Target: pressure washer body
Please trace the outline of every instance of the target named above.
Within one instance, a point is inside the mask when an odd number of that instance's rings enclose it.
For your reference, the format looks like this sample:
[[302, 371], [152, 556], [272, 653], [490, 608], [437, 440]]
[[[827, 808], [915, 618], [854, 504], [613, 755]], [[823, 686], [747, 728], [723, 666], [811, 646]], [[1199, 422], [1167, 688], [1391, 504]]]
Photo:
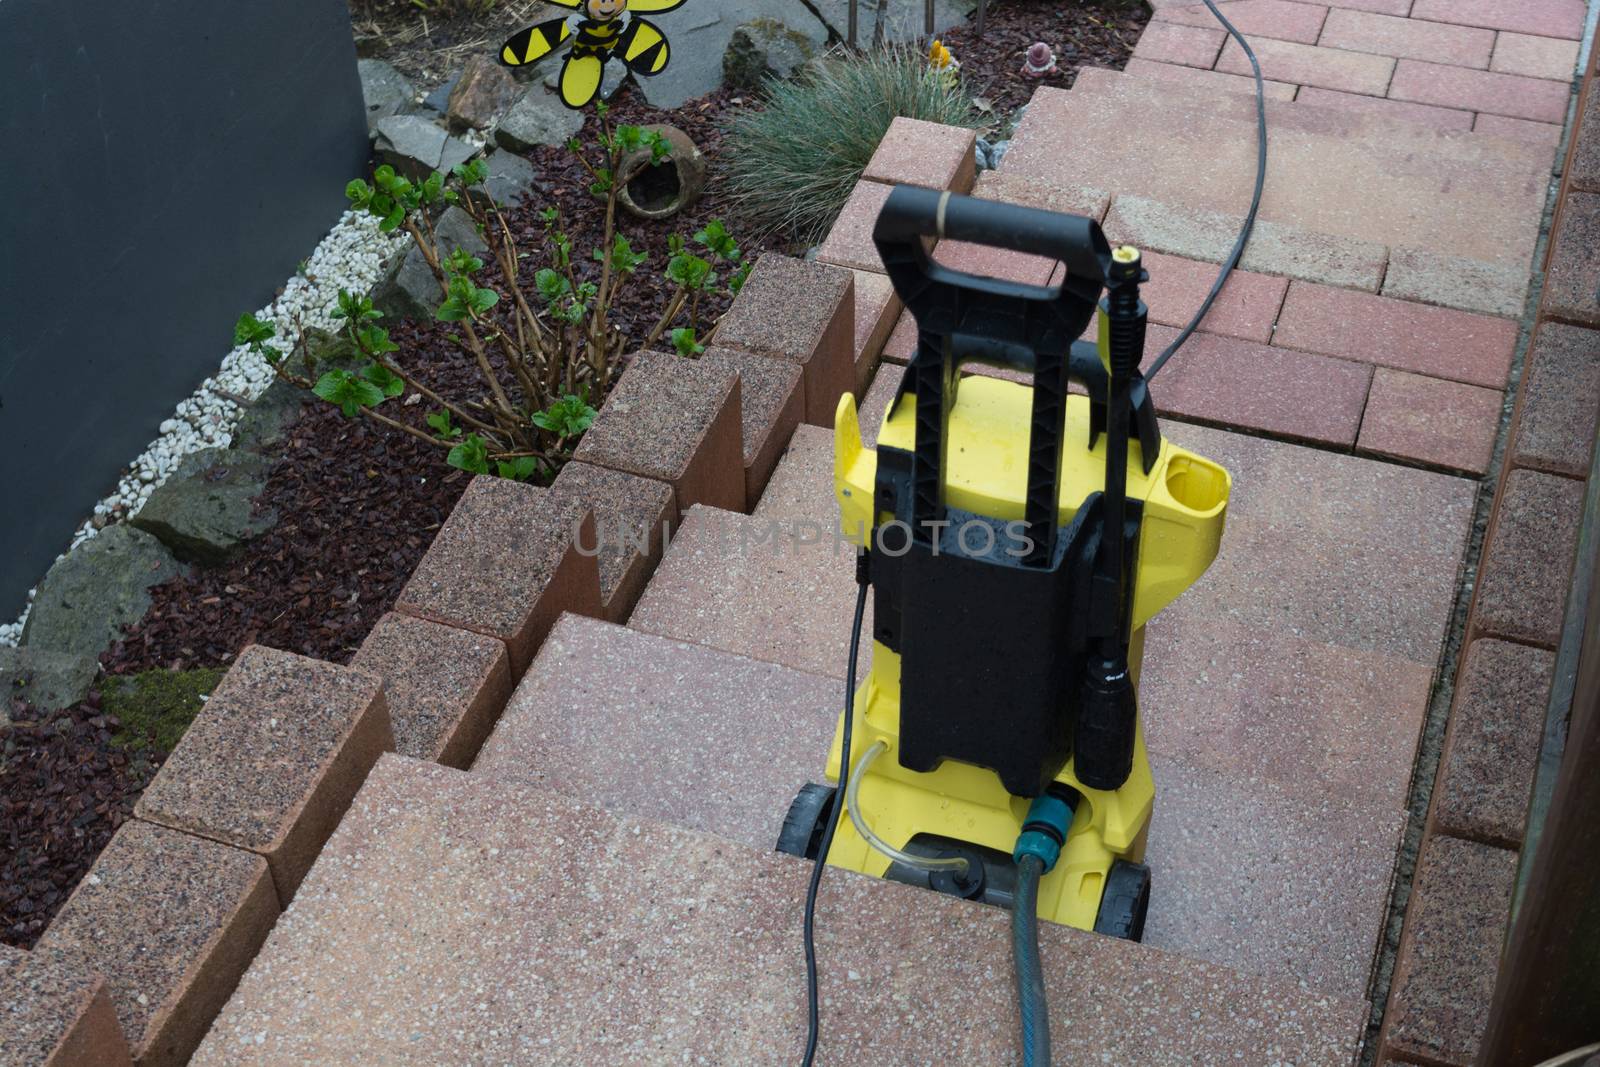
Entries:
[[[1155, 794], [1135, 697], [1146, 622], [1202, 575], [1217, 553], [1231, 483], [1225, 469], [1162, 438], [1140, 370], [1147, 316], [1138, 287], [1146, 279], [1137, 250], [1111, 247], [1092, 219], [898, 186], [877, 219], [873, 237], [895, 290], [917, 323], [918, 346], [872, 448], [863, 447], [854, 397], [842, 397], [835, 422], [835, 484], [844, 535], [861, 547], [873, 608], [872, 667], [855, 695], [849, 808], [833, 833], [827, 863], [1010, 907], [1021, 860], [1043, 857], [1036, 912], [1046, 920], [1138, 939], [1149, 899], [1149, 870], [1141, 863]], [[927, 247], [937, 236], [1056, 260], [1059, 282], [1043, 287], [963, 274], [932, 261]], [[815, 856], [833, 805], [846, 802], [827, 786], [803, 789], [785, 823], [780, 850]], [[960, 370], [975, 363], [1008, 370], [1029, 384]], [[842, 720], [826, 765], [829, 778], [840, 780]], [[1097, 317], [1098, 342], [1080, 340]]]

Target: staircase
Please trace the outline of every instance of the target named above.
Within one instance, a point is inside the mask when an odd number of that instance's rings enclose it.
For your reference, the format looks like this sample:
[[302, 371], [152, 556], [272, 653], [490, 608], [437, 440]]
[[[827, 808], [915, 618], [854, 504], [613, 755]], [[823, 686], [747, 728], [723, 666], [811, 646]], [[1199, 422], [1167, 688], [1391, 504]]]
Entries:
[[[787, 1064], [797, 1062], [806, 1029], [800, 918], [809, 865], [771, 850], [798, 786], [818, 779], [842, 696], [853, 581], [851, 550], [834, 539], [830, 432], [802, 425], [751, 515], [692, 506], [625, 626], [565, 615], [550, 634], [469, 773], [387, 755], [379, 764], [194, 1060], [198, 1064], [660, 1063]], [[1419, 737], [1462, 575], [1477, 482], [1363, 455], [1385, 368], [1404, 367], [1392, 351], [1307, 346], [1321, 361], [1360, 369], [1348, 434], [1306, 434], [1319, 394], [1267, 384], [1216, 409], [1273, 408], [1276, 421], [1177, 411], [1211, 424], [1162, 423], [1173, 440], [1227, 466], [1236, 484], [1221, 555], [1205, 578], [1149, 626], [1140, 698], [1158, 793], [1148, 855], [1155, 883], [1144, 945], [1049, 927], [1042, 945], [1059, 1063], [1350, 1065], [1365, 1029]], [[1332, 287], [1369, 294], [1373, 335], [1406, 347], [1419, 304], [1468, 340], [1521, 309], [1553, 158], [1550, 146], [1498, 122], [1441, 129], [1425, 107], [1350, 102], [1286, 68], [1330, 49], [1270, 47], [1271, 171], [1246, 269], [1292, 279], [1253, 340], [1202, 334], [1226, 362], [1294, 352], [1271, 343], [1296, 299]], [[1037, 93], [999, 175], [978, 184], [979, 195], [1100, 213], [1110, 238], [1193, 261], [1221, 261], [1246, 208], [1254, 166], [1255, 114], [1249, 82], [1231, 73], [1138, 59], [1125, 74], [1086, 70], [1072, 90]], [[831, 870], [818, 905], [824, 1063], [1009, 1063], [1017, 1051], [1006, 917], [998, 910]], [[1397, 378], [1485, 393], [1492, 422], [1504, 377], [1469, 387], [1465, 376], [1406, 372]], [[884, 362], [873, 395], [880, 411], [899, 368]], [[1226, 388], [1249, 391], [1247, 367]]]

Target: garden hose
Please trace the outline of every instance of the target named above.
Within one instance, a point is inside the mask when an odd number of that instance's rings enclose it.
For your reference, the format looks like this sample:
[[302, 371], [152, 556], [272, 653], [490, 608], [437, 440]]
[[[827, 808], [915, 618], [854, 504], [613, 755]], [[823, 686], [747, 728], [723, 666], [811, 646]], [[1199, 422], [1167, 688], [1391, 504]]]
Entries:
[[1020, 1014], [1023, 1067], [1046, 1067], [1051, 1061], [1049, 1024], [1038, 937], [1037, 900], [1039, 882], [1043, 874], [1043, 862], [1038, 856], [1029, 854], [1019, 862], [1011, 920], [1011, 938]]
[[808, 1007], [808, 1033], [803, 1062], [804, 1067], [813, 1067], [820, 1033], [817, 968], [815, 945], [815, 909], [821, 878], [836, 830], [848, 786], [858, 657], [869, 583], [867, 553], [860, 551], [856, 560], [857, 595], [852, 626], [846, 675], [845, 709], [843, 718], [838, 786], [810, 878], [804, 909], [804, 943], [806, 963]]

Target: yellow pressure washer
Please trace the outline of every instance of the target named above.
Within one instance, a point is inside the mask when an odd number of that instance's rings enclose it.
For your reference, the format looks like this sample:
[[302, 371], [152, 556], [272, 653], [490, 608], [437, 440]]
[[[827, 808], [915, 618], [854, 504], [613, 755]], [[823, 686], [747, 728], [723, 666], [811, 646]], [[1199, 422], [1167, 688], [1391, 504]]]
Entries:
[[[1231, 479], [1222, 467], [1162, 438], [1141, 367], [1147, 314], [1138, 286], [1148, 278], [1136, 249], [1110, 246], [1093, 220], [901, 185], [893, 190], [875, 224], [874, 239], [894, 288], [917, 323], [919, 343], [873, 448], [863, 447], [854, 396], [841, 397], [835, 423], [835, 487], [845, 536], [862, 548], [847, 700], [826, 765], [838, 787], [807, 784], [789, 809], [778, 844], [781, 851], [1013, 910], [1025, 1049], [1048, 1050], [1034, 918], [1139, 940], [1150, 898], [1150, 871], [1142, 862], [1155, 790], [1139, 724], [1136, 690], [1145, 623], [1203, 574], [1219, 548]], [[927, 251], [930, 236], [1049, 257], [1066, 269], [1059, 284], [1043, 287], [965, 274], [933, 262]], [[871, 671], [857, 690], [853, 677], [867, 587], [874, 604]], [[1030, 385], [960, 371], [973, 362], [1022, 373]], [[810, 930], [818, 863], [807, 913], [809, 972], [815, 976]], [[1081, 341], [1098, 311], [1098, 343]]]

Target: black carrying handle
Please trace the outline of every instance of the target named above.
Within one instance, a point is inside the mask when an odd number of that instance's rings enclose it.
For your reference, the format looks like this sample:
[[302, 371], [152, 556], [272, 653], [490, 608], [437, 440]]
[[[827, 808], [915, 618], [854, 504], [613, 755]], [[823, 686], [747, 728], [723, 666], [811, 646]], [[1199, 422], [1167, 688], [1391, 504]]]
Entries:
[[[1091, 218], [1043, 210], [902, 184], [893, 188], [876, 221], [872, 238], [878, 246], [920, 246], [920, 237], [937, 237], [1042, 256], [1062, 262], [1069, 276], [1092, 282], [1098, 291], [1109, 269], [1111, 251], [1098, 223]], [[951, 274], [978, 279], [952, 270]], [[1037, 290], [1042, 287], [1019, 286], [1024, 289]]]

